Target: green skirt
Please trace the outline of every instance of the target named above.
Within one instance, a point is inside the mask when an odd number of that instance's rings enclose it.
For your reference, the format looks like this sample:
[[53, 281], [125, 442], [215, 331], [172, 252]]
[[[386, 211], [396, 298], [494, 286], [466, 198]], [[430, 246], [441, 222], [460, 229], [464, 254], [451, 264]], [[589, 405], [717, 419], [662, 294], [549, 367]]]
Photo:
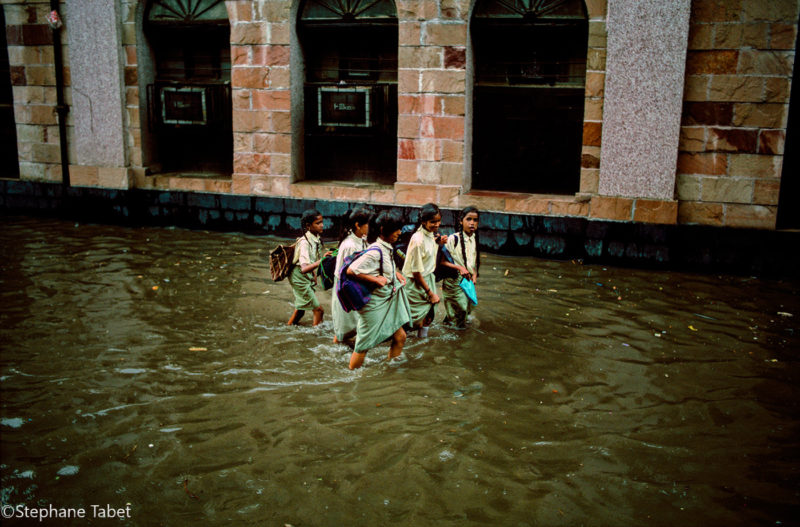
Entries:
[[410, 311], [405, 288], [398, 285], [396, 290], [393, 294], [391, 285], [387, 285], [374, 290], [369, 301], [358, 313], [357, 334], [354, 351], [358, 353], [364, 353], [392, 336], [395, 332], [410, 320]]
[[358, 314], [356, 311], [346, 312], [343, 309], [336, 293], [339, 281], [338, 277], [334, 280], [334, 284], [331, 295], [332, 299], [331, 312], [335, 336], [341, 343], [348, 334], [356, 330], [358, 322], [357, 318]]
[[316, 283], [312, 273], [305, 274], [301, 272], [300, 265], [296, 265], [290, 273], [289, 280], [294, 294], [295, 302], [295, 309], [305, 311], [314, 309], [320, 305], [316, 297], [315, 292]]
[[446, 313], [445, 322], [458, 328], [465, 328], [467, 315], [471, 312], [472, 306], [467, 296], [459, 284], [462, 277], [456, 278], [447, 278], [442, 281], [442, 300], [444, 304]]
[[[411, 325], [415, 327], [420, 326], [431, 309], [432, 305], [429, 301], [424, 289], [416, 284], [413, 278], [407, 278], [406, 286], [408, 301], [411, 311]], [[424, 277], [424, 278], [430, 289], [434, 293], [438, 294], [436, 284], [434, 273], [432, 273]]]

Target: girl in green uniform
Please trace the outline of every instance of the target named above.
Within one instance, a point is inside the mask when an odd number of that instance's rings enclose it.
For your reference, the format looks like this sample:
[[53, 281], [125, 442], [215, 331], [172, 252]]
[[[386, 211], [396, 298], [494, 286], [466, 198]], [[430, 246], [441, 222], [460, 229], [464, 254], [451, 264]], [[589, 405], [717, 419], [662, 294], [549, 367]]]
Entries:
[[298, 325], [306, 310], [313, 310], [313, 327], [323, 322], [324, 310], [320, 305], [315, 295], [316, 281], [316, 271], [323, 256], [323, 246], [320, 236], [323, 231], [323, 217], [321, 213], [314, 209], [304, 211], [301, 220], [301, 227], [304, 234], [297, 240], [292, 264], [294, 265], [289, 277], [295, 300], [295, 309], [287, 324], [292, 325]]
[[341, 241], [339, 245], [336, 260], [331, 308], [334, 330], [334, 343], [339, 343], [354, 336], [357, 325], [357, 315], [356, 311], [347, 312], [343, 309], [336, 293], [338, 287], [340, 270], [345, 259], [355, 253], [368, 248], [366, 238], [369, 231], [369, 223], [373, 213], [372, 209], [362, 206], [353, 210], [347, 218], [347, 234]]
[[458, 223], [461, 230], [449, 236], [445, 245], [452, 257], [454, 263], [443, 262], [443, 265], [455, 268], [460, 275], [454, 278], [445, 278], [442, 282], [442, 295], [446, 313], [445, 323], [458, 328], [465, 328], [466, 320], [473, 306], [464, 291], [459, 284], [462, 279], [477, 282], [480, 259], [478, 251], [477, 234], [479, 219], [479, 210], [473, 206], [468, 206], [461, 210]]
[[429, 327], [433, 319], [433, 306], [440, 302], [437, 292], [434, 274], [438, 249], [438, 244], [446, 243], [446, 237], [438, 236], [441, 219], [440, 209], [434, 203], [429, 203], [422, 206], [419, 218], [419, 227], [410, 239], [402, 272], [409, 284], [407, 294], [412, 316], [411, 325], [418, 330], [418, 336], [427, 337]]
[[407, 336], [403, 326], [409, 322], [411, 315], [405, 289], [406, 281], [401, 273], [395, 267], [393, 254], [394, 250], [393, 245], [400, 236], [402, 221], [400, 214], [394, 211], [384, 211], [379, 214], [375, 223], [371, 230], [378, 233], [378, 239], [357, 259], [347, 269], [348, 275], [374, 288], [371, 293], [370, 299], [358, 313], [357, 333], [354, 351], [350, 357], [349, 369], [359, 368], [363, 364], [367, 350], [391, 337], [391, 343], [388, 354], [389, 359], [399, 356], [402, 351]]

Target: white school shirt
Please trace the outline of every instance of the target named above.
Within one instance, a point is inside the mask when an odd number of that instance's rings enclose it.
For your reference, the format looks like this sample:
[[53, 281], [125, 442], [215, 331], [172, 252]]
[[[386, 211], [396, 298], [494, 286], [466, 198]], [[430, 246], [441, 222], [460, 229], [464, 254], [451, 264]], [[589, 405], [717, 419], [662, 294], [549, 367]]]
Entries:
[[[461, 266], [466, 267], [468, 271], [474, 275], [476, 270], [477, 262], [476, 235], [469, 235], [459, 232], [448, 237], [445, 247], [447, 248], [453, 258], [455, 264]], [[464, 248], [466, 253], [467, 263], [464, 262], [461, 243], [464, 243]], [[458, 245], [455, 244], [457, 239]]]
[[365, 239], [361, 238], [350, 232], [348, 236], [341, 243], [338, 250], [335, 271], [335, 276], [338, 276], [340, 270], [345, 258], [357, 252], [368, 248]]
[[435, 271], [436, 265], [436, 259], [438, 247], [433, 233], [421, 227], [411, 237], [406, 253], [406, 257], [402, 271], [402, 274], [407, 278], [413, 278], [413, 272], [420, 272], [424, 278]]
[[311, 264], [321, 259], [321, 253], [322, 243], [320, 237], [307, 231], [303, 236], [299, 238], [295, 247], [294, 257], [292, 263], [296, 265], [298, 263], [302, 266]]
[[383, 274], [391, 283], [396, 279], [395, 272], [395, 265], [392, 256], [392, 246], [387, 242], [379, 238], [375, 242], [368, 247], [368, 249], [375, 247], [380, 248], [381, 254], [380, 256], [377, 251], [372, 250], [368, 250], [351, 264], [350, 268], [355, 273], [375, 276], [379, 276], [380, 267], [379, 258], [381, 255], [383, 259]]

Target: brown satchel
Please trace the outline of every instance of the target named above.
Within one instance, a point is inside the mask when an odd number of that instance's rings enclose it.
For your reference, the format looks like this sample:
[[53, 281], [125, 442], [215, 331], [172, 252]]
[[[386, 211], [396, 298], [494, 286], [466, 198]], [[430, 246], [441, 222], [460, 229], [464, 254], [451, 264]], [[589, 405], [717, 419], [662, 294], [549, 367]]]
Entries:
[[285, 246], [279, 244], [270, 254], [270, 270], [272, 279], [277, 282], [282, 280], [288, 277], [293, 267], [292, 261], [293, 261], [296, 242], [293, 244]]

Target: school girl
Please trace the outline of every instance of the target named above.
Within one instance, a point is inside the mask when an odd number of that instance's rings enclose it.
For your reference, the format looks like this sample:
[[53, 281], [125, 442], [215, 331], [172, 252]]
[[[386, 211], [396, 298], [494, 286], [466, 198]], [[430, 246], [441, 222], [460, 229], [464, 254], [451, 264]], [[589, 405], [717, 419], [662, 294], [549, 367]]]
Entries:
[[460, 213], [458, 223], [458, 231], [454, 234], [449, 236], [445, 245], [453, 259], [454, 264], [442, 263], [449, 267], [454, 267], [460, 275], [453, 278], [445, 278], [442, 282], [442, 296], [446, 314], [444, 322], [457, 328], [465, 328], [466, 320], [471, 310], [472, 305], [464, 291], [459, 284], [462, 278], [476, 283], [480, 264], [477, 240], [477, 232], [479, 221], [479, 210], [473, 206], [466, 206]]
[[349, 313], [344, 311], [335, 292], [338, 288], [340, 270], [344, 259], [359, 251], [366, 249], [367, 245], [366, 237], [369, 231], [369, 223], [373, 213], [369, 207], [356, 207], [346, 219], [346, 236], [340, 242], [336, 259], [331, 307], [334, 330], [334, 343], [342, 342], [347, 338], [354, 337], [357, 324], [357, 313], [353, 311]]
[[295, 309], [287, 324], [292, 325], [298, 325], [306, 310], [313, 310], [313, 327], [323, 322], [324, 310], [315, 296], [316, 280], [316, 271], [323, 256], [323, 244], [320, 237], [323, 231], [323, 215], [315, 209], [310, 209], [303, 212], [301, 219], [301, 226], [303, 234], [296, 243], [293, 261], [294, 266], [289, 276], [289, 280], [294, 294], [295, 304]]
[[400, 214], [394, 211], [383, 211], [378, 215], [373, 228], [378, 236], [365, 253], [353, 262], [347, 270], [348, 275], [374, 288], [370, 299], [358, 313], [357, 333], [354, 350], [350, 358], [349, 369], [360, 368], [365, 358], [367, 350], [392, 337], [388, 355], [389, 360], [401, 354], [407, 335], [402, 327], [410, 321], [411, 315], [405, 288], [406, 281], [401, 273], [396, 269], [393, 254], [393, 245], [400, 236], [402, 221]]
[[402, 273], [409, 283], [407, 294], [411, 312], [411, 326], [418, 329], [418, 336], [427, 337], [429, 327], [433, 319], [433, 306], [441, 301], [437, 293], [436, 284], [434, 273], [436, 267], [438, 244], [446, 242], [446, 238], [437, 236], [441, 221], [441, 213], [439, 207], [432, 203], [421, 206], [418, 228], [409, 241]]

